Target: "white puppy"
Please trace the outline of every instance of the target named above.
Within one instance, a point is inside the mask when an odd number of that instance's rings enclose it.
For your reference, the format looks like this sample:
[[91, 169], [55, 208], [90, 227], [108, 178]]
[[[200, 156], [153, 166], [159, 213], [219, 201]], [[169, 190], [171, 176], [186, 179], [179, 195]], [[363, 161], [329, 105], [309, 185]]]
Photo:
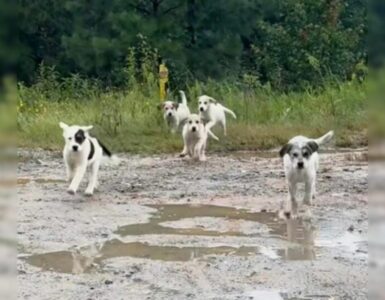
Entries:
[[159, 105], [159, 108], [163, 110], [163, 116], [168, 125], [171, 129], [172, 133], [175, 133], [178, 129], [182, 127], [190, 114], [190, 111], [187, 105], [187, 99], [183, 91], [179, 91], [181, 95], [182, 101], [181, 103], [170, 101], [166, 101]]
[[200, 161], [206, 161], [205, 151], [207, 142], [208, 133], [199, 115], [195, 114], [191, 114], [188, 118], [183, 128], [184, 149], [180, 156], [190, 155], [189, 156]]
[[98, 184], [98, 172], [102, 159], [103, 155], [105, 155], [112, 159], [117, 159], [101, 142], [89, 135], [89, 132], [94, 126], [78, 126], [76, 125], [70, 126], [62, 122], [58, 123], [63, 131], [63, 136], [65, 140], [65, 145], [63, 151], [63, 158], [66, 166], [67, 176], [67, 180], [71, 183], [67, 191], [71, 194], [75, 194], [77, 191], [80, 183], [86, 172], [87, 166], [91, 166], [91, 174], [88, 186], [85, 191], [86, 195], [91, 196]]
[[206, 127], [210, 136], [217, 140], [219, 139], [211, 132], [211, 128], [217, 124], [220, 124], [223, 128], [225, 137], [227, 133], [226, 128], [226, 118], [225, 113], [230, 113], [236, 120], [236, 116], [234, 112], [220, 104], [213, 98], [206, 95], [201, 95], [198, 100], [199, 112], [201, 119], [206, 123]]
[[291, 205], [291, 210], [294, 216], [297, 214], [297, 201], [296, 196], [298, 183], [305, 183], [305, 193], [303, 203], [310, 206], [312, 198], [315, 197], [316, 187], [316, 175], [319, 165], [319, 157], [317, 153], [319, 146], [330, 141], [334, 134], [332, 130], [323, 136], [317, 139], [312, 139], [302, 136], [297, 136], [293, 138], [284, 146], [282, 148], [279, 153], [283, 160], [285, 174], [289, 189], [289, 194]]

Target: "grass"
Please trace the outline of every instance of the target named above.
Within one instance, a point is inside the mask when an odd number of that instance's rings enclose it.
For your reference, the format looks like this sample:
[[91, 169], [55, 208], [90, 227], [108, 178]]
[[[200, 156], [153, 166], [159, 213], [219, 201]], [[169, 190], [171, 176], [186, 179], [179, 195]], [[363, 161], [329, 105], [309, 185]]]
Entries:
[[[160, 112], [156, 107], [159, 102], [156, 84], [136, 85], [128, 90], [103, 90], [97, 85], [76, 77], [61, 82], [55, 76], [43, 79], [30, 88], [19, 84], [17, 89], [18, 109], [17, 123], [18, 129], [18, 144], [22, 147], [36, 147], [57, 150], [62, 148], [63, 143], [61, 130], [58, 125], [60, 120], [69, 124], [95, 125], [91, 133], [99, 138], [115, 152], [148, 153], [175, 153], [182, 150], [182, 140], [180, 134], [173, 135], [168, 132]], [[288, 93], [276, 92], [264, 87], [246, 89], [235, 84], [209, 82], [192, 84], [186, 91], [191, 111], [197, 111], [197, 96], [203, 93], [209, 94], [234, 111], [238, 116], [237, 121], [228, 116], [228, 137], [223, 137], [220, 128], [216, 130], [220, 138], [220, 142], [209, 140], [209, 151], [263, 150], [281, 145], [294, 135], [301, 134], [317, 137], [331, 129], [336, 131], [336, 146], [357, 146], [366, 145], [367, 111], [366, 83], [351, 82], [327, 84], [323, 89]]]

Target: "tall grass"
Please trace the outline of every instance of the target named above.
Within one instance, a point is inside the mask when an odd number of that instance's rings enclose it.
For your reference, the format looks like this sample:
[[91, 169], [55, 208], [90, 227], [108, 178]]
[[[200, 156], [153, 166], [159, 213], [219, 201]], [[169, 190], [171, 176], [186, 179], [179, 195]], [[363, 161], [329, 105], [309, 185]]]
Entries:
[[[17, 89], [18, 105], [18, 114], [17, 121], [19, 132], [19, 145], [23, 147], [40, 147], [48, 149], [60, 149], [63, 143], [61, 131], [58, 125], [59, 121], [74, 124], [95, 125], [91, 133], [102, 140], [114, 151], [123, 151], [137, 153], [153, 153], [176, 152], [181, 150], [182, 144], [181, 134], [172, 135], [167, 129], [162, 118], [162, 114], [157, 108], [159, 97], [156, 81], [154, 76], [142, 83], [130, 84], [129, 88], [118, 90], [101, 88], [97, 82], [83, 79], [76, 75], [62, 80], [53, 68], [43, 68], [36, 84], [29, 87], [19, 84]], [[271, 90], [267, 85], [254, 87], [243, 84], [210, 81], [206, 83], [196, 82], [188, 87], [186, 92], [191, 111], [197, 111], [197, 97], [202, 94], [210, 95], [235, 112], [238, 117], [235, 121], [228, 115], [228, 137], [221, 136], [221, 129], [216, 129], [220, 137], [220, 142], [210, 140], [209, 149], [218, 151], [267, 149], [280, 145], [293, 135], [302, 134], [312, 136], [317, 136], [331, 129], [336, 129], [338, 146], [355, 146], [368, 143], [365, 136], [367, 127], [366, 104], [366, 84], [354, 81], [341, 83], [331, 82], [318, 90], [311, 89], [301, 92], [282, 93]]]

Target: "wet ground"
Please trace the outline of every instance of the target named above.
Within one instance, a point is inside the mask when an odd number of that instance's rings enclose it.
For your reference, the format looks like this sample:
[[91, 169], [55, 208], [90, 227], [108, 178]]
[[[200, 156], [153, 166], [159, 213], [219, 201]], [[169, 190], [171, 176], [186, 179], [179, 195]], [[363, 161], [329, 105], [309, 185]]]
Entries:
[[321, 165], [317, 186], [318, 194], [310, 211], [299, 215], [299, 219], [287, 219], [280, 210], [281, 201], [288, 197], [280, 159], [275, 157], [275, 153], [238, 153], [230, 155], [212, 154], [206, 163], [196, 163], [169, 155], [145, 157], [121, 155], [123, 161], [118, 167], [106, 166], [101, 169], [99, 191], [91, 198], [83, 196], [85, 184], [81, 186], [79, 194], [72, 196], [66, 193], [65, 173], [60, 153], [20, 151], [17, 186], [19, 202], [18, 211], [18, 267], [19, 299], [298, 299], [366, 299], [368, 248], [366, 235], [368, 226], [367, 206], [368, 172], [366, 150], [346, 150], [321, 154]]

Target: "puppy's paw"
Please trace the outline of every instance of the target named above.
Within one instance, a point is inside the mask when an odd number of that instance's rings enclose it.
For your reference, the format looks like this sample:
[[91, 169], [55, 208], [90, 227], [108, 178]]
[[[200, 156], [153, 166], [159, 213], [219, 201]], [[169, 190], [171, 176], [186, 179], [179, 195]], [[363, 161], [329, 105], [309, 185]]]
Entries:
[[200, 156], [199, 161], [204, 162], [208, 159], [205, 157], [201, 157]]
[[85, 191], [85, 196], [90, 197], [94, 196], [93, 195], [93, 191]]
[[291, 215], [291, 211], [283, 211], [283, 214], [284, 218], [289, 219], [290, 219], [292, 214]]
[[72, 189], [73, 188], [68, 188], [67, 191], [67, 193], [71, 195], [75, 195], [76, 194], [76, 190]]

